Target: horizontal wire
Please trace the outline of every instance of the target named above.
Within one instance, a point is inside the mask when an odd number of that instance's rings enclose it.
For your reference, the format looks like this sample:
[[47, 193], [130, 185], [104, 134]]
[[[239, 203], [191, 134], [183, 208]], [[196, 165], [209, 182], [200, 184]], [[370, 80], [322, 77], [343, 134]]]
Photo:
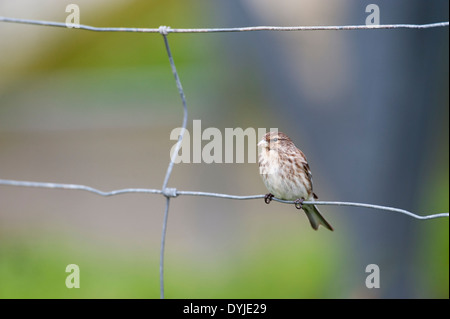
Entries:
[[353, 30], [382, 29], [423, 29], [449, 26], [449, 22], [441, 22], [425, 24], [393, 24], [371, 25], [356, 25], [334, 26], [289, 26], [285, 27], [279, 26], [265, 26], [243, 27], [221, 28], [172, 28], [164, 26], [157, 28], [137, 28], [115, 27], [97, 27], [81, 24], [75, 27], [71, 24], [49, 21], [11, 18], [0, 16], [0, 22], [16, 23], [23, 24], [68, 28], [68, 24], [72, 28], [98, 32], [127, 32], [150, 33], [160, 33], [164, 34], [175, 33], [202, 33], [235, 32], [264, 31], [302, 31]]
[[[72, 184], [49, 183], [25, 181], [8, 180], [0, 179], [0, 185], [26, 187], [34, 187], [56, 189], [81, 190], [91, 192], [103, 196], [110, 196], [128, 193], [136, 193], [159, 194], [168, 197], [168, 193], [164, 193], [162, 190], [156, 189], [131, 188], [116, 190], [108, 192], [102, 191], [88, 186]], [[415, 214], [406, 210], [392, 207], [362, 203], [331, 201], [303, 201], [304, 205], [312, 204], [317, 205], [324, 205], [347, 206], [367, 208], [401, 213], [419, 220], [423, 220], [444, 217], [449, 217], [449, 213], [442, 213], [426, 215], [424, 216]], [[182, 195], [187, 196], [200, 196], [238, 200], [250, 200], [264, 198], [266, 195], [254, 195], [244, 196], [205, 192], [189, 191], [182, 191], [174, 190], [171, 197], [174, 197]], [[280, 199], [274, 197], [273, 200], [281, 203], [290, 204], [294, 204], [294, 201], [288, 201]]]
[[26, 187], [45, 188], [56, 189], [79, 190], [91, 192], [103, 196], [110, 196], [128, 193], [140, 193], [163, 194], [162, 190], [154, 189], [131, 188], [116, 190], [108, 192], [102, 191], [85, 185], [69, 184], [52, 183], [42, 182], [24, 181], [8, 180], [0, 179], [0, 185]]

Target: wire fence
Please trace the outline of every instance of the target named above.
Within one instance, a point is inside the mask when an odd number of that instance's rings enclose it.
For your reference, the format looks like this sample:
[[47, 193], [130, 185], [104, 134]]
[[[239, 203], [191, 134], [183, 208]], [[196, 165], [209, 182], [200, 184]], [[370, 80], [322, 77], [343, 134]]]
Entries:
[[[245, 27], [223, 28], [173, 28], [166, 26], [161, 26], [158, 28], [134, 28], [112, 27], [96, 27], [87, 25], [79, 24], [75, 28], [84, 30], [100, 32], [127, 32], [150, 33], [159, 33], [167, 36], [170, 33], [207, 33], [230, 32], [268, 31], [305, 31], [356, 30], [379, 29], [424, 29], [449, 26], [449, 22], [436, 22], [438, 23], [422, 24], [390, 24], [368, 25], [325, 26], [288, 26], [284, 27], [276, 26], [263, 26]], [[0, 16], [0, 22], [7, 22], [34, 25], [68, 28], [67, 23], [47, 21], [11, 18]]]
[[[367, 25], [327, 26], [296, 26], [288, 27], [264, 26], [233, 28], [208, 28], [186, 29], [173, 29], [164, 25], [157, 28], [124, 28], [96, 27], [78, 24], [75, 28], [85, 30], [99, 32], [123, 32], [158, 33], [162, 35], [171, 68], [182, 103], [183, 109], [183, 119], [180, 134], [167, 169], [161, 189], [153, 189], [131, 188], [108, 191], [103, 191], [84, 185], [52, 183], [0, 179], [0, 185], [9, 186], [32, 187], [54, 189], [87, 191], [102, 196], [112, 196], [130, 193], [136, 193], [155, 194], [164, 196], [166, 200], [161, 238], [160, 255], [160, 297], [164, 299], [164, 259], [166, 232], [167, 228], [170, 200], [178, 196], [200, 196], [238, 200], [245, 200], [262, 199], [266, 195], [255, 195], [245, 196], [205, 192], [179, 190], [167, 187], [178, 152], [181, 147], [183, 137], [187, 127], [188, 111], [185, 96], [172, 54], [168, 39], [169, 33], [195, 33], [228, 32], [273, 31], [327, 31], [385, 29], [423, 29], [443, 27], [448, 27], [450, 22], [438, 22], [427, 24], [401, 24]], [[406, 210], [397, 208], [363, 203], [328, 201], [304, 201], [303, 204], [348, 206], [374, 209], [403, 214], [419, 220], [425, 220], [445, 217], [449, 218], [449, 213], [443, 213], [424, 215], [419, 215]], [[66, 23], [47, 21], [11, 18], [0, 16], [0, 22], [15, 23], [31, 25], [70, 28]], [[277, 202], [288, 204], [294, 204], [296, 202], [273, 198]]]

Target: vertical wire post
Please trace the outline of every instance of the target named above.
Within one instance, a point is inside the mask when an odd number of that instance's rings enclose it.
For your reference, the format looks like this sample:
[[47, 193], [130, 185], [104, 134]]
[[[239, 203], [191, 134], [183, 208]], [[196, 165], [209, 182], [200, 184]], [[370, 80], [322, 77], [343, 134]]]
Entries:
[[168, 217], [169, 206], [170, 198], [166, 196], [166, 204], [164, 218], [162, 232], [161, 242], [160, 259], [160, 298], [164, 300], [164, 260], [165, 242], [167, 225]]
[[184, 114], [182, 124], [182, 126], [178, 140], [174, 150], [170, 157], [170, 162], [167, 169], [162, 188], [162, 192], [166, 199], [166, 204], [161, 237], [160, 260], [160, 298], [164, 300], [164, 262], [165, 242], [167, 229], [169, 208], [170, 198], [178, 196], [177, 195], [176, 189], [166, 188], [173, 168], [176, 157], [181, 147], [183, 137], [186, 129], [188, 113], [187, 112], [187, 106], [185, 96], [175, 65], [172, 55], [167, 37], [167, 36], [171, 28], [162, 25], [158, 30], [163, 37], [165, 45], [172, 71], [182, 102]]
[[171, 160], [168, 167], [162, 188], [163, 190], [167, 187], [168, 181], [172, 171], [175, 159], [176, 158], [181, 147], [182, 139], [186, 130], [188, 113], [187, 115], [187, 106], [185, 96], [176, 68], [172, 55], [168, 41], [167, 36], [168, 32], [170, 29], [169, 27], [165, 27], [161, 26], [160, 29], [164, 39], [166, 49], [171, 67], [182, 102], [184, 113], [183, 119], [182, 126], [178, 140], [173, 153], [171, 156]]

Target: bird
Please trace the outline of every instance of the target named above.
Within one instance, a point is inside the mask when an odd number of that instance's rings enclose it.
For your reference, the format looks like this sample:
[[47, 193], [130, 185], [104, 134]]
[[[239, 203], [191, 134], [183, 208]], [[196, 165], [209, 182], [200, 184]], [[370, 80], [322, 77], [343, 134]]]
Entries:
[[265, 185], [269, 192], [264, 199], [266, 204], [270, 203], [273, 197], [284, 200], [294, 201], [296, 209], [303, 209], [313, 229], [318, 230], [320, 225], [332, 231], [333, 227], [323, 218], [316, 205], [308, 204], [303, 205], [303, 201], [313, 201], [319, 197], [313, 192], [313, 184], [311, 171], [305, 155], [301, 150], [297, 148], [290, 138], [285, 134], [281, 132], [272, 131], [265, 134], [258, 144], [261, 149], [259, 156], [259, 168], [260, 174]]

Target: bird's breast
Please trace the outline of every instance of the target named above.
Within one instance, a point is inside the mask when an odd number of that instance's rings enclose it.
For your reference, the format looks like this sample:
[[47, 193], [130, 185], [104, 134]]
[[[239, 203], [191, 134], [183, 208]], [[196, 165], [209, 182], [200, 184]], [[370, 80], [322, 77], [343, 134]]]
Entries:
[[278, 198], [288, 200], [295, 200], [300, 198], [309, 199], [310, 193], [307, 189], [308, 183], [305, 183], [305, 179], [301, 177], [302, 172], [298, 172], [292, 161], [287, 161], [282, 158], [278, 152], [271, 150], [263, 150], [260, 155], [259, 159], [260, 173], [265, 184], [270, 193], [271, 193]]

